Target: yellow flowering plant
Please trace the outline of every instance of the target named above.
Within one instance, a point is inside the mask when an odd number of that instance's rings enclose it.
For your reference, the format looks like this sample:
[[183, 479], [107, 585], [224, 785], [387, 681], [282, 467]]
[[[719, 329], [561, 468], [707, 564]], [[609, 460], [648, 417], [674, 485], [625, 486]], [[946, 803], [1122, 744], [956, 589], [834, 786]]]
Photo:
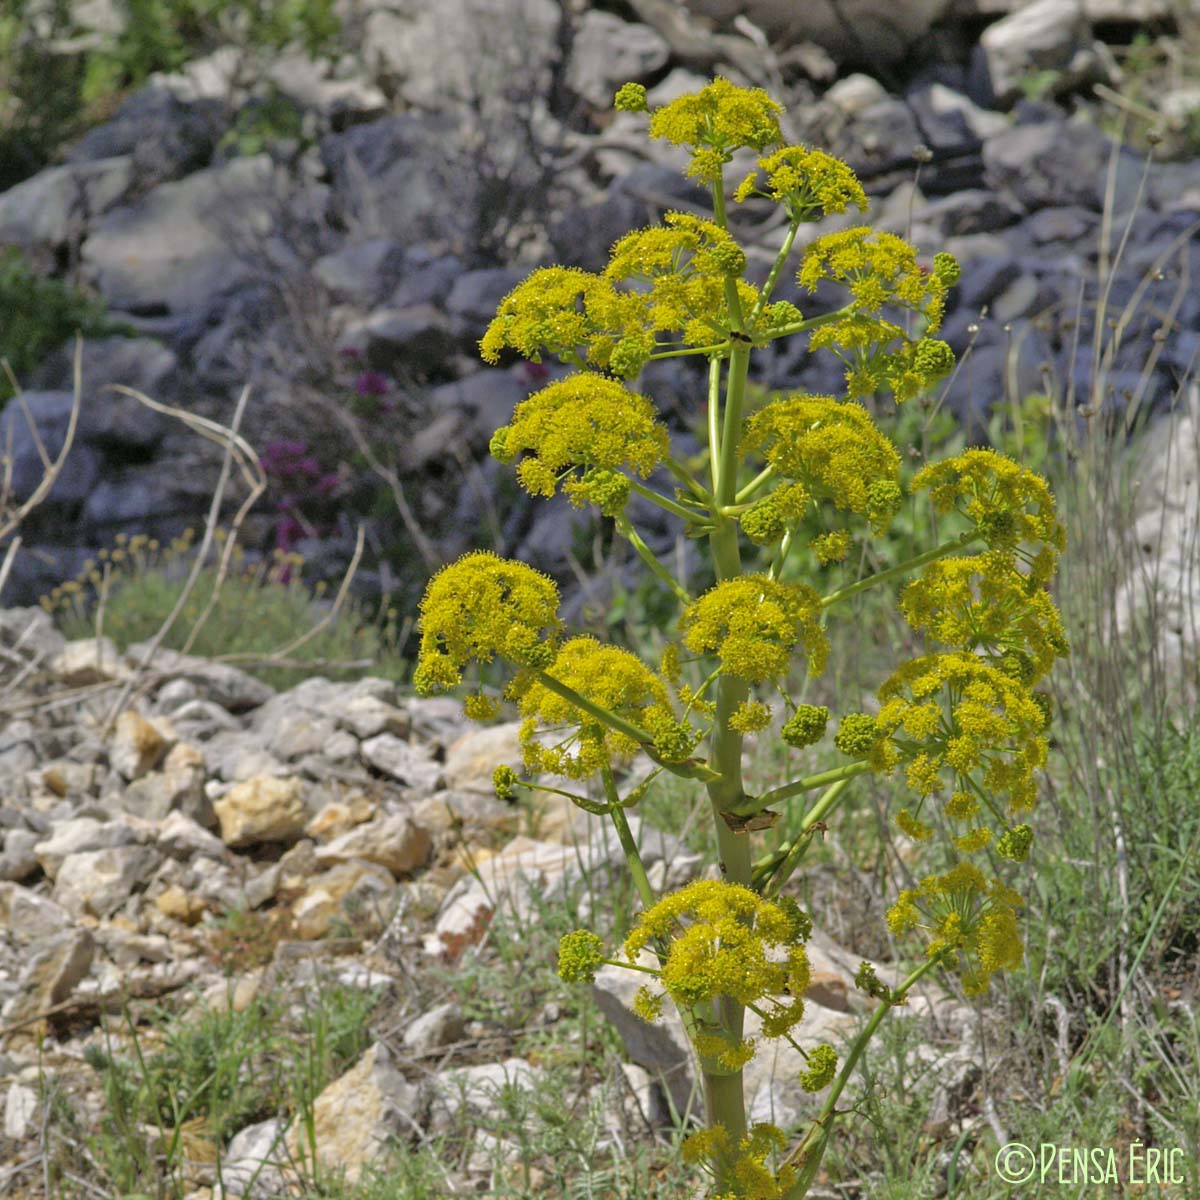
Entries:
[[[801, 291], [838, 284], [846, 302], [833, 312], [807, 318], [793, 303], [771, 300], [803, 224], [868, 205], [850, 167], [820, 150], [784, 144], [779, 107], [763, 92], [718, 79], [649, 113], [649, 135], [689, 149], [688, 174], [711, 190], [712, 220], [678, 212], [618, 240], [602, 273], [555, 267], [536, 270], [503, 300], [480, 345], [486, 362], [506, 352], [558, 359], [574, 371], [521, 402], [490, 445], [529, 493], [596, 507], [679, 602], [678, 635], [655, 665], [622, 648], [563, 630], [555, 581], [527, 565], [476, 551], [445, 567], [432, 578], [422, 604], [417, 690], [431, 694], [473, 681], [466, 712], [486, 720], [499, 709], [478, 668], [497, 661], [509, 670], [504, 697], [520, 710], [523, 762], [496, 770], [496, 793], [509, 800], [521, 789], [552, 790], [614, 824], [643, 910], [618, 953], [586, 929], [563, 938], [558, 969], [565, 981], [588, 982], [605, 963], [643, 973], [636, 1010], [651, 1022], [672, 1002], [693, 1044], [705, 1095], [705, 1125], [685, 1142], [684, 1157], [710, 1171], [717, 1200], [799, 1200], [813, 1183], [853, 1070], [886, 1014], [934, 969], [956, 970], [968, 995], [985, 992], [994, 973], [1021, 966], [1020, 897], [999, 876], [1030, 853], [1037, 773], [1047, 760], [1050, 702], [1036, 687], [1068, 647], [1048, 588], [1064, 539], [1045, 481], [997, 452], [975, 448], [919, 470], [908, 492], [924, 493], [952, 536], [911, 559], [828, 592], [819, 586], [824, 567], [885, 532], [904, 502], [899, 453], [860, 399], [881, 394], [899, 404], [927, 391], [953, 368], [953, 352], [935, 336], [959, 268], [948, 253], [923, 259], [905, 240], [858, 224], [811, 240], [794, 267]], [[917, 939], [919, 964], [893, 987], [864, 962], [856, 982], [876, 1008], [841, 1060], [834, 1046], [801, 1047], [811, 919], [784, 890], [826, 821], [868, 771], [897, 779], [896, 828], [919, 846], [943, 832], [941, 852], [953, 865], [901, 892], [887, 914], [893, 935]], [[865, 589], [897, 587], [900, 613], [931, 648], [884, 680], [871, 713], [793, 701], [788, 684], [797, 668], [820, 677], [831, 655], [826, 625]], [[706, 788], [716, 832], [720, 876], [660, 896], [650, 884], [626, 815], [665, 772]], [[800, 1085], [825, 1097], [805, 1131], [747, 1124], [742, 1071], [764, 1042], [787, 1039], [807, 1060]], [[672, 453], [669, 430], [636, 380], [648, 362], [687, 355], [707, 361], [707, 453], [687, 464]], [[793, 335], [843, 362], [846, 396], [791, 394], [748, 412], [747, 375], [754, 352]], [[633, 495], [661, 508], [708, 551], [716, 583], [698, 595], [672, 574], [640, 537], [627, 508]], [[760, 792], [743, 775], [743, 738], [775, 726], [789, 751], [831, 744], [831, 766]], [[728, 218], [728, 201], [760, 197], [782, 206], [788, 222], [777, 257], [763, 281], [754, 283]], [[810, 808], [774, 850], [755, 854], [754, 833], [779, 821], [779, 802], [812, 794]], [[727, 193], [726, 168], [741, 150], [755, 152], [758, 165]], [[616, 94], [617, 109], [648, 112], [645, 88], [629, 83]], [[638, 754], [654, 764], [637, 785], [622, 787], [623, 769]], [[810, 583], [783, 578], [784, 567], [807, 553]], [[825, 532], [800, 546], [812, 513], [823, 515]], [[758, 548], [756, 569], [742, 568], [748, 544]]]

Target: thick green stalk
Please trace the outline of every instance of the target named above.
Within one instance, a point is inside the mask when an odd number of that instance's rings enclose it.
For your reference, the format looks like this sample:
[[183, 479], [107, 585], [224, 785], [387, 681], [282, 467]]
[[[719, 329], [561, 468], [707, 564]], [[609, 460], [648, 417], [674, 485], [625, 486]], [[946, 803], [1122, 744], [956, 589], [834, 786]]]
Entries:
[[[724, 880], [749, 887], [752, 877], [749, 837], [733, 833], [721, 815], [744, 800], [741, 770], [742, 735], [730, 726], [730, 718], [747, 696], [747, 684], [723, 673], [718, 679], [714, 728], [711, 738], [709, 765], [721, 778], [707, 785], [717, 834], [720, 867]], [[730, 505], [737, 491], [738, 445], [750, 346], [740, 343], [731, 352], [715, 484], [717, 505]], [[745, 1135], [747, 1128], [742, 1072], [713, 1071], [716, 1064], [702, 1062], [708, 1124], [722, 1124], [736, 1146]], [[736, 578], [742, 570], [736, 522], [720, 516], [708, 538], [718, 581]], [[744, 1027], [744, 1007], [727, 996], [718, 1002], [716, 1015], [728, 1040], [741, 1041]], [[718, 1178], [720, 1188], [728, 1182]]]

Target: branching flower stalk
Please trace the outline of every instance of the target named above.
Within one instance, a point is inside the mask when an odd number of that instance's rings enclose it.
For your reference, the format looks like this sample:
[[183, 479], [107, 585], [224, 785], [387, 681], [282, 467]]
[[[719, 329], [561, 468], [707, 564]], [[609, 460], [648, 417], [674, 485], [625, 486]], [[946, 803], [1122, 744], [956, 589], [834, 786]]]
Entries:
[[[521, 712], [522, 766], [497, 769], [496, 794], [509, 800], [522, 788], [552, 792], [613, 823], [643, 910], [618, 955], [586, 929], [562, 939], [559, 968], [566, 981], [591, 981], [604, 964], [625, 966], [645, 977], [635, 1008], [649, 1022], [674, 1003], [697, 1055], [705, 1098], [705, 1124], [685, 1142], [684, 1157], [712, 1175], [714, 1200], [801, 1200], [815, 1179], [857, 1064], [885, 1015], [933, 970], [957, 970], [969, 995], [985, 992], [994, 973], [1020, 967], [1019, 898], [997, 873], [1030, 853], [1037, 773], [1047, 760], [1050, 702], [1034, 687], [1069, 649], [1047, 588], [1065, 541], [1046, 482], [1000, 454], [977, 448], [926, 466], [909, 482], [954, 534], [911, 559], [834, 589], [819, 585], [826, 571], [886, 529], [905, 501], [899, 453], [860, 400], [888, 393], [898, 405], [924, 393], [953, 369], [954, 354], [935, 336], [959, 266], [944, 252], [925, 263], [905, 240], [860, 225], [815, 238], [799, 258], [796, 280], [808, 292], [829, 281], [847, 293], [842, 307], [812, 317], [771, 296], [790, 263], [800, 224], [868, 205], [849, 166], [821, 151], [783, 143], [778, 106], [763, 92], [720, 79], [649, 113], [649, 134], [690, 150], [689, 175], [711, 189], [713, 220], [682, 212], [620, 238], [603, 273], [556, 267], [537, 269], [505, 298], [480, 344], [483, 358], [552, 356], [573, 370], [520, 403], [490, 445], [529, 493], [596, 508], [679, 604], [678, 633], [658, 663], [563, 628], [555, 581], [525, 564], [476, 551], [439, 570], [422, 600], [417, 688], [426, 695], [467, 684], [466, 714], [491, 720], [500, 702], [482, 681], [493, 663], [509, 672], [503, 696]], [[817, 836], [867, 772], [894, 777], [910, 801], [892, 814], [899, 833], [941, 859], [936, 870], [896, 897], [887, 921], [895, 936], [920, 935], [924, 959], [894, 988], [864, 962], [855, 983], [878, 1005], [840, 1062], [832, 1045], [801, 1046], [811, 920], [785, 890]], [[792, 700], [788, 688], [797, 665], [819, 678], [831, 653], [825, 625], [867, 589], [900, 586], [899, 608], [927, 649], [883, 681], [871, 712], [842, 711], [830, 739], [839, 758], [759, 792], [741, 773], [744, 737], [774, 727], [783, 745], [808, 762], [830, 735], [831, 709]], [[717, 837], [719, 877], [656, 896], [626, 815], [667, 772], [706, 788]], [[689, 356], [708, 360], [706, 481], [671, 453], [669, 431], [635, 383], [648, 361]], [[783, 1038], [807, 1059], [800, 1085], [827, 1098], [803, 1132], [747, 1123], [742, 1071], [764, 1042]], [[797, 334], [844, 364], [845, 396], [783, 395], [752, 410], [746, 385], [755, 349]], [[656, 556], [626, 511], [632, 494], [655, 504], [707, 548], [715, 584], [699, 595]], [[751, 282], [728, 212], [754, 195], [781, 205], [789, 218], [779, 253], [761, 287]], [[766, 853], [754, 851], [754, 834], [779, 822], [773, 804], [817, 793], [805, 815]], [[725, 172], [738, 150], [754, 150], [758, 165], [728, 193]], [[648, 112], [645, 89], [629, 83], [615, 97], [619, 110]], [[656, 766], [622, 796], [622, 770], [639, 754]]]

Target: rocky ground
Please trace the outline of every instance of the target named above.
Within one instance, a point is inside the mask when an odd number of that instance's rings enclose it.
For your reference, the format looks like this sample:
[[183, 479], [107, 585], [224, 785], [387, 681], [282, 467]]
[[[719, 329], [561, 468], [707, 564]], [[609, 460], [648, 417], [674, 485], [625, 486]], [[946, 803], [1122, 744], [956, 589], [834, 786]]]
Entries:
[[[103, 640], [65, 643], [41, 609], [8, 609], [0, 615], [7, 723], [0, 739], [3, 845], [0, 857], [0, 1089], [5, 1096], [2, 1180], [35, 1195], [63, 1122], [48, 1098], [61, 1096], [87, 1139], [97, 1137], [112, 1097], [105, 1088], [104, 1055], [125, 1048], [155, 1001], [167, 1006], [174, 1029], [192, 1026], [209, 1013], [243, 1014], [264, 997], [300, 997], [331, 986], [370, 995], [371, 1031], [385, 1031], [309, 1101], [319, 1162], [354, 1179], [392, 1147], [455, 1131], [475, 1144], [450, 1190], [486, 1190], [497, 1166], [519, 1152], [487, 1131], [500, 1084], [535, 1091], [544, 1085], [545, 1065], [511, 1052], [513, 1040], [556, 1018], [553, 1009], [520, 1013], [514, 1030], [468, 1018], [463, 998], [431, 1002], [436, 970], [465, 971], [495, 955], [496, 926], [527, 927], [586, 888], [579, 918], [612, 932], [612, 887], [626, 869], [614, 832], [566, 803], [531, 812], [495, 799], [490, 781], [494, 766], [517, 759], [515, 725], [467, 728], [453, 701], [401, 699], [387, 680], [335, 683], [315, 677], [282, 694], [229, 665], [165, 653], [146, 671], [138, 648], [123, 656]], [[174, 1118], [194, 1139], [179, 1174], [194, 1197], [274, 1194], [301, 1177], [302, 1111], [297, 1106], [246, 1125]], [[610, 1100], [617, 1129], [632, 1102], [641, 1138], [695, 1104], [685, 1037], [676, 1019], [649, 1027], [631, 1012], [639, 977], [607, 966], [592, 992], [626, 1046], [628, 1095]], [[855, 1026], [862, 1005], [852, 979], [860, 961], [819, 931], [809, 945], [814, 971], [804, 1041], [836, 1040]], [[753, 1115], [789, 1126], [802, 1120], [814, 1102], [796, 1083], [804, 1065], [795, 1050], [784, 1047], [754, 1063], [747, 1086]], [[700, 858], [635, 816], [629, 818], [656, 886], [674, 886], [696, 875]], [[970, 1012], [929, 991], [912, 1007], [936, 1044], [969, 1041]], [[65, 1191], [82, 1177], [104, 1186], [94, 1141], [57, 1185]], [[964, 1060], [959, 1045], [944, 1052], [945, 1069]], [[547, 960], [525, 968], [552, 969], [552, 939], [543, 939]]]

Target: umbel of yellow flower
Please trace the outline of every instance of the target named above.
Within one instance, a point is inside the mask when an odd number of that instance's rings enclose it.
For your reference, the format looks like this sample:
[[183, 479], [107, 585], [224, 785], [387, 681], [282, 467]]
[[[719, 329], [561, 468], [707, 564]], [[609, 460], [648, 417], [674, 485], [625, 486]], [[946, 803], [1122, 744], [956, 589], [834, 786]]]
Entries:
[[655, 332], [678, 331], [685, 345], [702, 345], [725, 337], [731, 325], [726, 300], [726, 284], [732, 280], [745, 310], [750, 311], [758, 297], [757, 289], [740, 278], [746, 264], [745, 254], [733, 237], [716, 223], [686, 213], [670, 212], [664, 218], [664, 224], [631, 232], [614, 245], [604, 277], [610, 281], [649, 285], [643, 297], [650, 326]]
[[956, 819], [974, 816], [974, 807], [953, 801], [959, 795], [970, 797], [981, 787], [985, 794], [1007, 798], [1012, 813], [1028, 811], [1037, 802], [1033, 772], [1045, 764], [1048, 746], [1044, 733], [1045, 712], [1023, 683], [970, 652], [926, 655], [902, 666], [879, 689], [881, 708], [874, 721], [879, 735], [892, 740], [882, 747], [886, 768], [906, 760], [906, 782], [922, 798], [940, 789], [947, 775], [955, 793], [946, 813]]
[[[811, 933], [812, 923], [791, 899], [767, 901], [746, 887], [721, 881], [700, 880], [670, 894], [642, 914], [623, 945], [629, 961], [634, 962], [643, 949], [655, 943], [669, 945], [657, 983], [679, 1006], [696, 1010], [720, 996], [764, 1007], [763, 1034], [769, 1038], [783, 1036], [801, 1020], [804, 1007], [802, 997], [809, 983], [809, 964], [803, 945]], [[720, 1056], [734, 1069], [744, 1061], [746, 1047], [725, 1047]], [[651, 990], [638, 1007], [650, 1019], [661, 1005]]]
[[498, 656], [518, 666], [545, 666], [554, 657], [554, 639], [558, 629], [559, 590], [552, 579], [521, 562], [502, 559], [487, 551], [471, 553], [442, 568], [430, 580], [420, 606], [420, 648], [413, 683], [422, 695], [446, 689], [461, 683], [463, 668], [472, 661], [489, 662]]
[[746, 421], [742, 447], [744, 453], [761, 455], [779, 476], [802, 483], [806, 495], [846, 512], [867, 517], [878, 532], [884, 531], [902, 501], [899, 480], [900, 458], [891, 441], [878, 429], [864, 406], [856, 402], [837, 402], [832, 396], [797, 394], [770, 403]]
[[[719, 180], [723, 166], [731, 160], [734, 151], [741, 148], [764, 150], [782, 141], [778, 118], [783, 109], [762, 90], [738, 87], [724, 77], [718, 77], [697, 92], [684, 95], [657, 109], [651, 115], [649, 136], [693, 149], [687, 174], [709, 184]], [[618, 95], [618, 106], [632, 108], [628, 101], [633, 98], [623, 90]], [[626, 104], [619, 104], [623, 93], [626, 97]]]
[[[926, 466], [914, 476], [911, 486], [914, 492], [928, 488], [935, 510], [942, 515], [956, 510], [973, 524], [990, 548], [1009, 552], [1028, 563], [1031, 588], [1044, 585], [1054, 572], [1058, 554], [1065, 546], [1065, 533], [1057, 518], [1054, 498], [1045, 480], [1007, 457], [988, 449], [970, 449], [943, 461]], [[1032, 556], [1022, 549], [1022, 543], [1041, 543], [1040, 549]]]
[[[758, 171], [749, 173], [738, 186], [734, 194], [735, 201], [742, 202], [753, 195], [766, 196], [784, 205], [792, 222], [802, 222], [845, 211], [850, 204], [865, 212], [868, 206], [866, 195], [852, 169], [843, 161], [820, 150], [789, 144], [758, 160]], [[765, 183], [761, 188], [759, 172], [766, 173]]]
[[626, 480], [624, 491], [610, 478], [613, 471], [625, 470], [644, 478], [662, 462], [668, 451], [668, 435], [650, 401], [614, 380], [592, 373], [581, 372], [549, 385], [516, 406], [511, 423], [498, 429], [491, 442], [492, 455], [503, 462], [512, 462], [524, 452], [529, 452], [517, 468], [518, 480], [533, 495], [552, 496], [564, 476], [571, 476], [564, 489], [575, 504], [596, 500], [602, 508], [613, 508], [607, 501], [613, 490], [621, 502], [629, 494]]
[[[674, 715], [666, 682], [631, 653], [588, 637], [576, 637], [563, 644], [548, 674], [586, 699], [647, 731], [660, 758], [674, 763], [686, 759], [700, 735]], [[519, 676], [509, 692], [518, 698], [524, 721], [520, 733], [525, 768], [528, 773], [546, 772], [576, 778], [592, 776], [618, 759], [628, 757], [640, 749], [637, 740], [609, 728], [540, 682]], [[567, 731], [559, 742], [548, 741], [539, 735], [539, 729]]]
[[1048, 593], [1017, 569], [1010, 554], [1001, 551], [990, 551], [981, 555], [943, 559], [927, 565], [920, 577], [907, 585], [901, 595], [901, 609], [910, 624], [941, 643], [965, 650], [980, 651], [995, 665], [1017, 674], [1022, 683], [1031, 685], [1048, 673], [1056, 658], [1069, 652], [1058, 611]]
[[498, 363], [502, 349], [512, 348], [536, 363], [546, 351], [566, 362], [583, 366], [583, 360], [626, 378], [638, 374], [654, 347], [647, 297], [636, 292], [619, 290], [604, 277], [575, 268], [551, 267], [535, 270], [503, 299], [480, 344], [481, 357], [488, 363]]
[[799, 285], [812, 292], [825, 279], [840, 283], [849, 290], [859, 313], [876, 317], [885, 306], [895, 306], [924, 314], [928, 323], [926, 332], [933, 333], [941, 323], [949, 284], [957, 275], [957, 266], [951, 255], [939, 256], [931, 272], [918, 265], [915, 248], [898, 236], [861, 226], [818, 238], [808, 247], [797, 275]]
[[696, 653], [717, 655], [726, 674], [752, 682], [764, 682], [784, 677], [796, 647], [802, 647], [808, 658], [809, 675], [820, 675], [828, 658], [828, 641], [820, 625], [820, 596], [806, 585], [779, 582], [764, 575], [746, 575], [720, 582], [688, 606], [679, 622], [685, 646]]
[[897, 935], [919, 928], [929, 936], [925, 952], [930, 956], [946, 953], [956, 956], [964, 967], [963, 984], [968, 996], [986, 993], [992, 976], [1001, 969], [1018, 969], [1023, 959], [1023, 948], [1017, 927], [1016, 910], [1023, 902], [1019, 895], [995, 880], [989, 882], [973, 865], [962, 863], [943, 875], [924, 878], [916, 889], [904, 889], [887, 915], [888, 926]]
[[781, 1200], [797, 1181], [797, 1174], [794, 1167], [784, 1164], [776, 1174], [769, 1168], [767, 1160], [786, 1146], [787, 1138], [777, 1126], [759, 1122], [752, 1127], [736, 1146], [723, 1124], [713, 1125], [692, 1134], [683, 1143], [681, 1154], [684, 1163], [719, 1165], [725, 1177], [736, 1182], [738, 1192], [722, 1192], [713, 1200], [723, 1200], [727, 1197], [739, 1197], [743, 1200]]

